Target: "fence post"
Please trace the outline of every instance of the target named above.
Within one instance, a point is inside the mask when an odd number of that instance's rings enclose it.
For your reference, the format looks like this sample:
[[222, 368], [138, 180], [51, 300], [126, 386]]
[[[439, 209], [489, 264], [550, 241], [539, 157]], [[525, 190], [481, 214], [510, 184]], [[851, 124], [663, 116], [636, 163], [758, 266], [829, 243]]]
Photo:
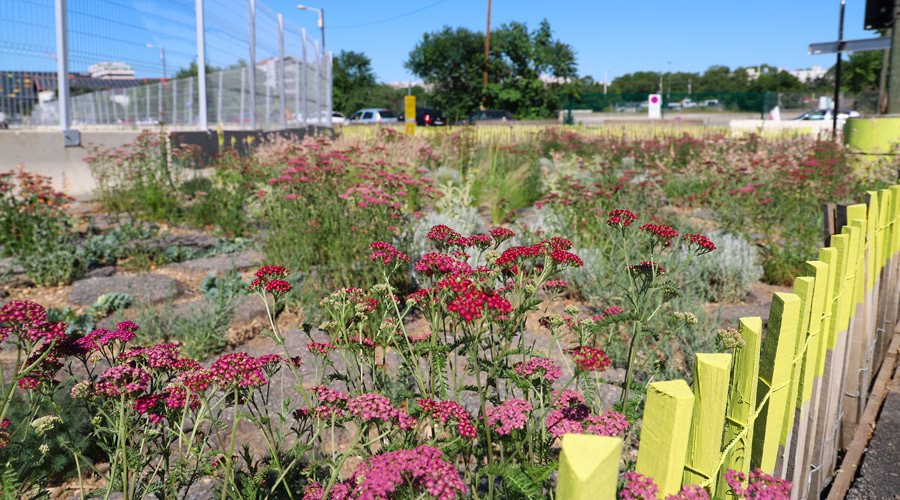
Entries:
[[566, 434], [562, 438], [556, 496], [557, 500], [615, 500], [619, 468], [619, 462], [623, 444], [621, 439], [615, 437], [573, 434]]
[[724, 428], [729, 385], [731, 373], [732, 354], [697, 353], [695, 359], [693, 391], [695, 396], [691, 425], [690, 442], [686, 460], [683, 484], [687, 485], [707, 483], [710, 490], [715, 491], [719, 473], [718, 467], [721, 456], [722, 433], [709, 430]]
[[636, 470], [640, 474], [654, 479], [662, 495], [677, 494], [681, 488], [685, 460], [688, 447], [694, 401], [694, 394], [684, 380], [654, 382], [648, 385]]
[[821, 489], [824, 463], [823, 456], [826, 422], [827, 416], [829, 387], [831, 382], [831, 358], [833, 354], [830, 342], [830, 333], [832, 329], [833, 314], [832, 310], [835, 297], [834, 284], [837, 276], [837, 250], [831, 247], [819, 249], [819, 259], [827, 273], [825, 288], [825, 295], [821, 325], [822, 348], [820, 352], [816, 374], [819, 379], [818, 397], [815, 398], [819, 406], [816, 419], [816, 426], [814, 430], [813, 448], [810, 454], [810, 465], [809, 494], [817, 496]]
[[256, 78], [255, 69], [256, 65], [255, 54], [255, 0], [249, 0], [249, 65], [250, 107], [251, 111], [250, 120], [250, 129], [256, 130]]
[[800, 309], [800, 299], [796, 295], [787, 293], [775, 293], [772, 302], [766, 336], [761, 355], [756, 404], [760, 411], [755, 421], [751, 461], [751, 467], [757, 467], [770, 474], [774, 472], [781, 433], [790, 385], [793, 358], [797, 337]]
[[136, 125], [138, 121], [139, 110], [137, 92], [137, 87], [132, 87], [133, 114], [134, 116], [134, 125]]
[[822, 261], [808, 261], [806, 273], [814, 280], [811, 303], [808, 348], [809, 355], [805, 358], [801, 375], [801, 386], [797, 389], [802, 399], [809, 402], [808, 409], [808, 418], [800, 420], [807, 425], [805, 430], [801, 430], [800, 441], [794, 466], [792, 498], [804, 498], [809, 487], [810, 468], [815, 440], [822, 382], [818, 368], [826, 349], [826, 341], [822, 326], [828, 291], [829, 266]]
[[303, 68], [302, 82], [303, 90], [303, 122], [304, 128], [308, 127], [309, 120], [308, 107], [308, 94], [307, 75], [308, 71], [307, 56], [307, 37], [305, 28], [301, 29], [302, 37], [302, 46]]
[[187, 124], [190, 125], [193, 123], [194, 101], [193, 97], [194, 79], [191, 77], [187, 79], [188, 83], [188, 90], [187, 94], [188, 104], [188, 115]]
[[217, 107], [217, 123], [221, 124], [222, 122], [223, 90], [223, 83], [225, 70], [223, 70], [218, 72], [218, 84]]
[[177, 95], [178, 79], [172, 81], [173, 85], [173, 99], [172, 114], [170, 122], [174, 125], [178, 123], [178, 104]]
[[333, 52], [327, 52], [325, 57], [326, 77], [326, 112], [329, 123], [332, 123], [333, 115], [333, 77], [332, 73], [333, 67]]
[[243, 129], [244, 118], [245, 114], [245, 98], [246, 76], [246, 68], [241, 68], [241, 80], [240, 103], [240, 119], [239, 117], [240, 128]]
[[196, 16], [197, 47], [198, 80], [199, 114], [199, 128], [202, 130], [208, 130], [208, 119], [207, 82], [205, 50], [204, 6], [203, 0], [195, 0]]
[[66, 0], [54, 0], [57, 73], [59, 116], [59, 125], [63, 134], [64, 146], [80, 146], [80, 137], [78, 131], [71, 131], [70, 100], [68, 64], [67, 23], [67, 9]]
[[313, 41], [316, 60], [315, 68], [316, 72], [316, 79], [315, 77], [316, 84], [315, 88], [316, 94], [316, 105], [315, 109], [317, 124], [321, 126], [321, 58], [319, 54], [318, 40]]
[[814, 279], [807, 277], [796, 277], [794, 283], [794, 294], [798, 296], [800, 300], [799, 321], [797, 327], [797, 339], [792, 360], [791, 381], [785, 411], [779, 450], [776, 462], [776, 472], [778, 477], [785, 478], [792, 477], [797, 448], [801, 433], [799, 421], [804, 414], [799, 396], [803, 367], [806, 359], [810, 356], [811, 340], [808, 333], [810, 323], [814, 285]]
[[287, 129], [286, 106], [285, 73], [284, 36], [284, 26], [282, 13], [277, 13], [278, 29], [279, 59], [279, 77], [280, 99], [280, 120], [282, 129]]
[[301, 96], [300, 79], [301, 79], [300, 72], [301, 64], [299, 60], [296, 63], [295, 82], [294, 80], [295, 88], [295, 119], [299, 121], [301, 115], [300, 110], [300, 100]]
[[[749, 474], [753, 434], [753, 416], [755, 409], [759, 370], [762, 321], [759, 317], [739, 318], [739, 332], [744, 341], [744, 346], [736, 350], [734, 357], [734, 370], [725, 425], [724, 444], [729, 447], [732, 441], [737, 440], [728, 452], [722, 469], [730, 469]], [[727, 498], [729, 487], [724, 481], [719, 481], [715, 498]], [[743, 436], [738, 438], [743, 431]]]

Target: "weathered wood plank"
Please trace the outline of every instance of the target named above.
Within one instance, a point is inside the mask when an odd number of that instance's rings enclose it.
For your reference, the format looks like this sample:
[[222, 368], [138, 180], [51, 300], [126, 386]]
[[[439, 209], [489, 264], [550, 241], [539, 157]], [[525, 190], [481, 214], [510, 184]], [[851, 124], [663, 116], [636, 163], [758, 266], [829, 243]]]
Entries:
[[[800, 313], [800, 299], [797, 295], [785, 293], [774, 293], [767, 330], [760, 361], [759, 384], [757, 391], [757, 407], [762, 409], [755, 422], [751, 461], [751, 467], [757, 467], [770, 474], [774, 472], [781, 432], [788, 404], [788, 397], [793, 369], [793, 357], [799, 329]], [[794, 407], [793, 400], [790, 405], [792, 412]]]
[[721, 456], [723, 434], [717, 430], [724, 428], [728, 395], [728, 390], [731, 374], [732, 355], [723, 353], [697, 353], [695, 359], [693, 378], [694, 404], [687, 458], [685, 464], [683, 484], [687, 485], [708, 483], [709, 490], [715, 491], [720, 472], [718, 467]]
[[[745, 345], [734, 353], [734, 374], [732, 378], [730, 395], [725, 424], [725, 433], [723, 443], [731, 448], [727, 453], [722, 471], [731, 469], [749, 474], [753, 431], [752, 418], [756, 408], [761, 339], [762, 322], [759, 316], [739, 319], [739, 331]], [[715, 498], [735, 498], [728, 495], [729, 488], [726, 482], [720, 478], [716, 492]]]
[[794, 294], [800, 298], [800, 318], [798, 325], [797, 340], [793, 360], [790, 389], [785, 417], [776, 465], [776, 470], [778, 477], [791, 478], [793, 474], [794, 464], [797, 458], [797, 449], [799, 445], [800, 419], [806, 416], [802, 414], [803, 399], [800, 395], [800, 389], [803, 367], [810, 351], [809, 327], [812, 305], [812, 297], [814, 286], [814, 279], [807, 277], [797, 277], [794, 283]]
[[623, 443], [620, 438], [614, 437], [574, 434], [567, 434], [562, 437], [556, 497], [560, 500], [615, 500], [618, 479], [619, 465]]
[[684, 380], [654, 382], [648, 385], [636, 471], [655, 480], [661, 494], [665, 495], [676, 494], [681, 488], [685, 461], [687, 454], [695, 396], [692, 390]]

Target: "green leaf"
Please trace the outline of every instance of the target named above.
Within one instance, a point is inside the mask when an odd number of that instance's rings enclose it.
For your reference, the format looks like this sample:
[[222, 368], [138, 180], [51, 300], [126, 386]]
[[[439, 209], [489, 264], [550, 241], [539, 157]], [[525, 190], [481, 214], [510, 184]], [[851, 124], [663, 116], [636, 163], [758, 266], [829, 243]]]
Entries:
[[518, 493], [523, 497], [529, 500], [535, 500], [543, 498], [543, 492], [541, 486], [529, 477], [519, 469], [509, 466], [502, 471], [501, 475], [507, 488]]

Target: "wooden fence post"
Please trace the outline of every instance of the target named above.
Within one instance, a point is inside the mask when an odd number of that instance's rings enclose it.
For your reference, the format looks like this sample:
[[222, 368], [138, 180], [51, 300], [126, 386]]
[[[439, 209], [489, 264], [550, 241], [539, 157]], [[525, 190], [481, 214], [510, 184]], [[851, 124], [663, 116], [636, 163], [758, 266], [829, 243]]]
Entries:
[[818, 406], [815, 429], [811, 429], [813, 446], [810, 456], [810, 476], [808, 488], [808, 494], [816, 497], [821, 489], [823, 470], [822, 460], [827, 414], [831, 380], [831, 358], [833, 354], [831, 343], [831, 335], [835, 294], [834, 285], [836, 281], [837, 251], [834, 247], [820, 249], [819, 258], [827, 272], [823, 312], [821, 323], [822, 350], [820, 354], [816, 373], [819, 380], [819, 394], [816, 399]]
[[679, 493], [681, 487], [690, 434], [692, 415], [695, 397], [687, 383], [682, 380], [649, 383], [646, 399], [636, 471], [645, 476], [654, 478], [662, 496]]
[[720, 471], [718, 467], [721, 456], [723, 434], [718, 430], [724, 428], [726, 408], [728, 399], [728, 388], [731, 376], [732, 354], [697, 353], [695, 359], [693, 391], [695, 396], [691, 425], [690, 442], [684, 472], [683, 485], [689, 485], [706, 483], [711, 491], [715, 491]]
[[800, 310], [797, 337], [793, 358], [790, 389], [788, 396], [778, 458], [776, 462], [776, 469], [779, 477], [788, 479], [792, 477], [797, 448], [799, 443], [800, 419], [804, 417], [805, 413], [802, 409], [802, 399], [799, 395], [805, 360], [811, 355], [810, 350], [816, 347], [810, 345], [818, 338], [810, 338], [809, 331], [814, 285], [814, 279], [807, 277], [797, 277], [794, 283], [794, 294], [800, 298]]
[[819, 360], [824, 357], [826, 345], [822, 329], [823, 314], [827, 292], [828, 265], [819, 261], [806, 262], [808, 273], [814, 281], [812, 292], [807, 353], [801, 373], [800, 387], [798, 389], [798, 401], [801, 407], [801, 426], [798, 432], [798, 444], [796, 448], [792, 480], [792, 499], [805, 498], [808, 489], [812, 450], [815, 439], [816, 420], [818, 416], [821, 387], [821, 377], [818, 372]]
[[557, 500], [615, 500], [618, 479], [619, 465], [623, 444], [621, 439], [614, 437], [574, 434], [565, 434], [562, 439], [556, 495]]
[[[724, 443], [726, 447], [731, 446], [727, 453], [722, 470], [732, 469], [749, 475], [753, 433], [753, 418], [757, 398], [758, 379], [762, 325], [761, 317], [739, 318], [739, 332], [744, 341], [744, 346], [736, 350], [734, 357], [734, 373], [731, 383], [730, 400], [728, 406], [725, 425]], [[726, 482], [719, 479], [714, 498], [736, 498], [728, 494], [729, 488]]]
[[755, 421], [751, 462], [751, 467], [757, 467], [769, 474], [774, 472], [781, 433], [790, 387], [793, 361], [800, 317], [800, 298], [794, 294], [782, 293], [774, 293], [766, 335], [761, 356], [757, 395], [757, 406], [761, 410]]

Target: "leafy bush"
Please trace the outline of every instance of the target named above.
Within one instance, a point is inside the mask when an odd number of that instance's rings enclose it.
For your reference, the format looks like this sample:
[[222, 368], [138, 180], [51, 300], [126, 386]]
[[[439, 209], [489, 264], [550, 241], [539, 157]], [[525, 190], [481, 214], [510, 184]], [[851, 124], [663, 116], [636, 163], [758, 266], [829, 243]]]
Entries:
[[[763, 270], [759, 263], [756, 247], [750, 244], [740, 236], [717, 230], [709, 235], [716, 243], [717, 251], [708, 257], [700, 260], [693, 268], [687, 283], [703, 300], [714, 302], [739, 302], [749, 293], [751, 285], [757, 282], [763, 275]], [[685, 262], [689, 256], [684, 252], [677, 252], [674, 257], [677, 262]]]

